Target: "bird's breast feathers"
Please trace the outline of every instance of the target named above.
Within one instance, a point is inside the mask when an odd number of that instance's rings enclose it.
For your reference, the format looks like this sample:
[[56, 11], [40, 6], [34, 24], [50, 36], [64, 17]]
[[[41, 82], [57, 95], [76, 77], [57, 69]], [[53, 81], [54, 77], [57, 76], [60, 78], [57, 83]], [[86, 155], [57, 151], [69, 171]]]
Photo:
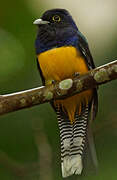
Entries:
[[[46, 84], [48, 84], [52, 82], [52, 80], [59, 81], [60, 81], [67, 78], [72, 78], [75, 73], [78, 72], [79, 74], [83, 74], [87, 72], [88, 70], [85, 60], [81, 54], [75, 47], [69, 46], [63, 46], [65, 47], [54, 48], [50, 50], [44, 52], [38, 55], [38, 59], [42, 73], [45, 79]], [[79, 107], [79, 114], [81, 110], [81, 105], [83, 102], [88, 103], [92, 96], [92, 90], [88, 90], [86, 91], [68, 98], [64, 100], [57, 100], [55, 101], [55, 105], [61, 105], [68, 113], [69, 118], [71, 121], [72, 123], [74, 120], [74, 116], [76, 109], [76, 107]]]
[[64, 79], [72, 77], [75, 72], [79, 72], [81, 74], [86, 73], [88, 70], [87, 66], [84, 59], [75, 47], [70, 46], [66, 46], [64, 47], [54, 48], [50, 50], [44, 52], [38, 55], [38, 58], [40, 66], [41, 69], [44, 77], [46, 81], [50, 79], [58, 81], [60, 81]]

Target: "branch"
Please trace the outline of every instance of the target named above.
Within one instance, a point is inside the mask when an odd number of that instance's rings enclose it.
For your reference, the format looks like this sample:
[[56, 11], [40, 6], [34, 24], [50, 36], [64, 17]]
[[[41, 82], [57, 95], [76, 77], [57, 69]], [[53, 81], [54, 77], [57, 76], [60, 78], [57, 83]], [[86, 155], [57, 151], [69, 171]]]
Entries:
[[15, 111], [21, 109], [34, 106], [34, 105], [38, 105], [43, 103], [48, 102], [54, 99], [62, 99], [68, 97], [86, 90], [89, 89], [97, 87], [99, 85], [106, 83], [115, 79], [117, 79], [117, 60], [110, 63], [99, 67], [87, 72], [86, 74], [79, 76], [73, 79], [67, 79], [60, 82], [56, 82], [55, 84], [49, 85], [44, 87], [44, 86], [28, 90], [11, 94], [4, 95], [0, 95], [0, 115]]

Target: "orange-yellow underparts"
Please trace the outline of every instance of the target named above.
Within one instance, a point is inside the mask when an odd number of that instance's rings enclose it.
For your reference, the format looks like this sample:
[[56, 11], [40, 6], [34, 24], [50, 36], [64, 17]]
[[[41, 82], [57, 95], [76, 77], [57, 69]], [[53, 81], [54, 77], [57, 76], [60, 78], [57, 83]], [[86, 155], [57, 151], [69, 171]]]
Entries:
[[[46, 84], [48, 84], [52, 83], [52, 80], [59, 81], [69, 78], [72, 78], [75, 73], [77, 72], [81, 74], [83, 74], [87, 72], [88, 70], [88, 68], [85, 61], [83, 57], [78, 51], [75, 47], [69, 46], [65, 46], [67, 47], [62, 47], [49, 50], [38, 55], [38, 60], [44, 77], [46, 81]], [[72, 124], [74, 121], [74, 117], [77, 107], [79, 110], [79, 115], [81, 112], [81, 104], [83, 103], [87, 104], [91, 99], [92, 95], [92, 90], [86, 90], [88, 91], [81, 92], [81, 93], [65, 99], [63, 100], [56, 100], [55, 99], [54, 104], [58, 106], [58, 107], [61, 106], [67, 111], [69, 118]]]

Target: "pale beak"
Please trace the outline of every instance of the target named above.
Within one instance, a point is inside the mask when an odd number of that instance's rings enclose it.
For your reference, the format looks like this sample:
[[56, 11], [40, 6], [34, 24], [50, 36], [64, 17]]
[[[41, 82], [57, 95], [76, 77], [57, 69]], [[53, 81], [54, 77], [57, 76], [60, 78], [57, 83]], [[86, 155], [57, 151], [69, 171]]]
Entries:
[[49, 21], [45, 21], [41, 19], [36, 19], [33, 23], [33, 24], [38, 25], [46, 24], [51, 23]]

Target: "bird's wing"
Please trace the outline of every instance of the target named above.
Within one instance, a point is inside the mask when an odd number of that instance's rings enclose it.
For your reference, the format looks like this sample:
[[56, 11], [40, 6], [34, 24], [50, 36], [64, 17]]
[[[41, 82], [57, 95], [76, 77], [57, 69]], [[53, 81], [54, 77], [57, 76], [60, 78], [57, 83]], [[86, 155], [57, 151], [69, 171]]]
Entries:
[[95, 68], [95, 65], [91, 54], [89, 48], [88, 43], [86, 39], [80, 31], [78, 31], [78, 48], [85, 59], [88, 67], [90, 69], [88, 70], [93, 69]]
[[[88, 43], [86, 39], [80, 31], [78, 31], [78, 43], [77, 48], [81, 53], [85, 60], [89, 70], [94, 69], [95, 67], [95, 65], [91, 54], [89, 48]], [[97, 88], [95, 88], [94, 91], [93, 95], [93, 99], [91, 105], [92, 111], [91, 109], [92, 115], [92, 119], [95, 119], [98, 109], [98, 101]]]

